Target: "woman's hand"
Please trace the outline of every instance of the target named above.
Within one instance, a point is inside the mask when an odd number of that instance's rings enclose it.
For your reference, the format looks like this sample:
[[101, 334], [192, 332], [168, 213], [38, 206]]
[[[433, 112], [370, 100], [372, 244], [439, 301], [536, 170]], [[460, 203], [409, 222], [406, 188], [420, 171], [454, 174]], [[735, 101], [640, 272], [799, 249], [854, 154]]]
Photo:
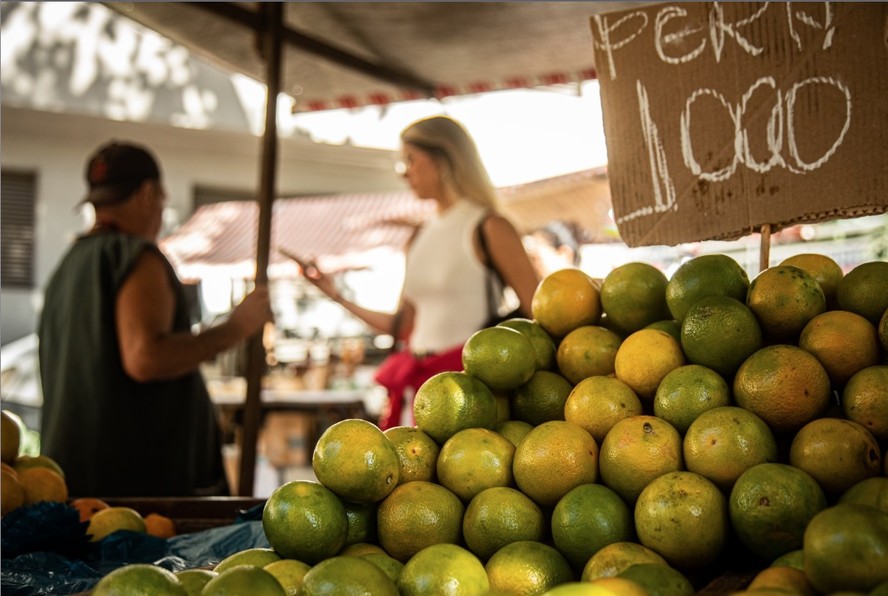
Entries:
[[338, 292], [335, 287], [333, 279], [322, 272], [318, 267], [313, 257], [304, 258], [300, 257], [284, 249], [279, 247], [278, 252], [294, 261], [300, 267], [303, 277], [326, 295], [334, 300], [338, 298]]

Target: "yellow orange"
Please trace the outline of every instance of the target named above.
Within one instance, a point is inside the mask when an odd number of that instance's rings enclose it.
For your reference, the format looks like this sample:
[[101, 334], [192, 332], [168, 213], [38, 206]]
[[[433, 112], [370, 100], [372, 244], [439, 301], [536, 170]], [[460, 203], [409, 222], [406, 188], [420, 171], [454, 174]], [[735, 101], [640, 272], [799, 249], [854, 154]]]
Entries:
[[729, 530], [727, 499], [712, 482], [694, 472], [680, 471], [668, 473], [658, 477], [645, 487], [638, 498], [635, 509], [635, 524], [639, 542], [662, 555], [670, 565], [684, 569], [697, 569], [704, 568], [718, 558], [726, 541]]
[[392, 443], [398, 456], [399, 466], [398, 484], [402, 484], [410, 481], [417, 480], [436, 481], [436, 466], [440, 448], [430, 436], [417, 427], [398, 426], [387, 429], [382, 432]]
[[815, 356], [825, 369], [834, 387], [841, 388], [856, 373], [865, 368], [880, 363], [880, 348], [876, 329], [873, 324], [860, 315], [846, 311], [834, 310], [817, 315], [805, 326], [800, 336], [798, 346]]
[[878, 441], [888, 441], [888, 365], [879, 365], [865, 368], [854, 375], [845, 386], [842, 394], [841, 405], [846, 418], [859, 424], [871, 432]]
[[560, 585], [573, 579], [573, 572], [568, 562], [561, 553], [550, 545], [535, 541], [517, 541], [504, 546], [492, 556], [485, 567], [489, 580], [491, 590], [498, 593], [513, 594], [540, 594], [551, 588]]
[[741, 474], [757, 464], [777, 461], [778, 456], [776, 439], [765, 422], [752, 412], [733, 406], [725, 406], [708, 410], [700, 415], [688, 428], [683, 440], [683, 455], [687, 470], [702, 475], [714, 483], [727, 494]]
[[577, 328], [568, 333], [558, 345], [556, 356], [557, 367], [561, 374], [574, 385], [587, 377], [601, 375], [609, 375], [613, 373], [616, 355], [622, 341], [618, 335], [605, 327], [594, 325], [585, 325]]
[[670, 372], [687, 363], [680, 344], [668, 333], [655, 329], [642, 329], [632, 334], [624, 340], [617, 351], [614, 364], [616, 377], [628, 385], [644, 402], [651, 402], [662, 379]]
[[289, 596], [295, 596], [298, 592], [302, 585], [305, 574], [312, 568], [306, 563], [291, 559], [282, 559], [267, 564], [262, 568], [268, 573], [272, 575], [281, 585]]
[[858, 423], [838, 418], [822, 418], [810, 422], [797, 432], [790, 446], [789, 460], [790, 464], [809, 473], [820, 485], [829, 496], [837, 497], [855, 484], [865, 479], [879, 475], [881, 468], [880, 447], [871, 433]]
[[397, 585], [401, 596], [424, 596], [428, 594], [451, 594], [455, 596], [487, 593], [490, 587], [489, 580], [483, 565], [476, 556], [465, 549], [454, 544], [435, 544], [424, 549], [406, 563], [400, 574]]
[[753, 591], [764, 589], [784, 591], [799, 596], [816, 596], [816, 592], [805, 574], [803, 570], [788, 566], [773, 566], [764, 569], [757, 573], [746, 589]]
[[564, 421], [550, 421], [535, 427], [519, 444], [514, 454], [513, 469], [515, 481], [519, 489], [541, 506], [553, 506], [570, 490], [583, 484], [595, 482], [598, 476], [598, 446], [590, 434], [577, 425]]
[[433, 376], [420, 386], [414, 398], [414, 414], [417, 426], [432, 438], [439, 445], [461, 430], [468, 428], [493, 428], [497, 421], [497, 404], [493, 394], [487, 386], [477, 379], [463, 372], [442, 372]]
[[806, 324], [812, 319], [826, 310], [826, 301], [824, 293], [819, 284], [813, 277], [803, 270], [793, 266], [784, 265], [769, 268], [763, 271], [753, 279], [749, 287], [746, 303], [758, 320], [765, 336], [774, 341], [785, 342], [794, 342]]
[[0, 496], [0, 508], [1, 506], [0, 515], [4, 516], [8, 513], [24, 505], [25, 501], [25, 492], [14, 473], [3, 470], [0, 474], [0, 490], [2, 490], [2, 496]]
[[643, 413], [643, 407], [639, 398], [629, 386], [614, 377], [593, 376], [584, 379], [575, 385], [568, 397], [564, 409], [564, 416], [566, 421], [579, 425], [592, 435], [597, 444], [601, 444], [610, 429], [620, 420]]
[[96, 542], [117, 531], [122, 530], [145, 533], [146, 529], [144, 518], [136, 511], [130, 507], [114, 506], [96, 512], [91, 518], [86, 532], [92, 542]]
[[547, 521], [540, 507], [525, 494], [511, 487], [493, 487], [483, 491], [473, 498], [466, 509], [463, 521], [463, 532], [466, 545], [469, 550], [482, 560], [486, 561], [498, 550], [508, 544], [524, 540], [539, 541], [543, 539]]
[[338, 422], [327, 428], [317, 441], [312, 458], [312, 468], [319, 482], [345, 500], [361, 503], [374, 503], [383, 499], [398, 485], [400, 461], [395, 447], [377, 426], [363, 419], [347, 419]]
[[663, 557], [651, 549], [636, 542], [625, 541], [613, 543], [602, 548], [591, 557], [584, 567], [582, 573], [582, 578], [584, 582], [606, 577], [615, 577], [633, 565], [645, 563], [668, 565]]
[[667, 422], [652, 416], [642, 415], [627, 418], [616, 423], [608, 433], [602, 444], [599, 458], [602, 483], [615, 491], [629, 504], [633, 504], [646, 486], [655, 479], [664, 474], [684, 469], [682, 450], [682, 439], [677, 430]]
[[473, 428], [460, 431], [451, 437], [441, 448], [437, 463], [437, 474], [438, 482], [466, 502], [485, 489], [498, 486], [510, 486], [514, 482], [512, 468], [516, 447], [507, 439], [494, 431], [481, 428]]
[[836, 294], [838, 285], [844, 274], [838, 263], [828, 256], [814, 253], [802, 253], [784, 259], [779, 265], [789, 265], [797, 267], [805, 271], [818, 282], [826, 298], [827, 309], [833, 310], [837, 307]]
[[68, 490], [63, 477], [49, 468], [40, 466], [36, 467], [17, 470], [18, 481], [24, 490], [25, 496], [25, 506], [44, 501], [57, 502], [65, 502], [68, 498]]
[[380, 544], [389, 555], [405, 563], [412, 557], [427, 547], [443, 543], [456, 544], [462, 539], [462, 522], [465, 508], [459, 497], [443, 486], [423, 481], [415, 481], [398, 486], [379, 506], [377, 514], [377, 526]]
[[549, 274], [538, 284], [532, 299], [532, 317], [552, 336], [557, 339], [565, 336], [571, 331], [581, 326], [597, 324], [602, 314], [599, 286], [589, 275], [578, 269], [564, 269]]
[[513, 445], [517, 446], [521, 440], [533, 429], [533, 425], [526, 422], [515, 420], [506, 420], [497, 424], [494, 430], [509, 440]]
[[229, 555], [216, 564], [213, 570], [220, 574], [239, 565], [248, 565], [256, 567], [264, 567], [269, 564], [281, 560], [281, 558], [273, 549], [264, 547], [252, 547], [236, 552]]
[[795, 346], [778, 344], [762, 348], [754, 353], [740, 366], [734, 379], [733, 394], [737, 405], [754, 413], [764, 420], [775, 433], [794, 432], [822, 413], [828, 404], [831, 390], [829, 379], [825, 369], [813, 355]]

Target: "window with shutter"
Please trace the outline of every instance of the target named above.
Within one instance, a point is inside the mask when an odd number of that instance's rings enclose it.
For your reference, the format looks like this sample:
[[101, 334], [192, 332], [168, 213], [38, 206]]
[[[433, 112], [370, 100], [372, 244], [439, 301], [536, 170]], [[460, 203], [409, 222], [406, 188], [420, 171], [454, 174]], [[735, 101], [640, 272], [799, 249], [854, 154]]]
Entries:
[[34, 287], [35, 231], [35, 208], [36, 174], [30, 173], [0, 171], [0, 285], [5, 288], [22, 288], [29, 289]]

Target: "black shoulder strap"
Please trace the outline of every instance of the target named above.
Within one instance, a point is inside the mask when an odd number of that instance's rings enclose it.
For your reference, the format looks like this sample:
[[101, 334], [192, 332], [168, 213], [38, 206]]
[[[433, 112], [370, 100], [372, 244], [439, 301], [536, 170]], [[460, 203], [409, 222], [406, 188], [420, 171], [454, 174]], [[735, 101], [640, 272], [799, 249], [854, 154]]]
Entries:
[[487, 243], [483, 226], [489, 216], [487, 213], [480, 221], [476, 231], [481, 251], [484, 257], [484, 265], [486, 272], [485, 276], [488, 314], [492, 315], [496, 313], [496, 307], [495, 290], [492, 285], [492, 281], [491, 273], [497, 276], [502, 286], [506, 285], [505, 284], [488, 250]]

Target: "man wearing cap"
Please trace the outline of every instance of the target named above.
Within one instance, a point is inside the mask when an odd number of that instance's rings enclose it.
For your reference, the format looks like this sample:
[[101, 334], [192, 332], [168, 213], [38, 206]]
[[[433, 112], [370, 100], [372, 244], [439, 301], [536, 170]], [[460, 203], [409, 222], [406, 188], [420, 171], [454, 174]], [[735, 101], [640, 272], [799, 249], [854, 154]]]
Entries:
[[156, 245], [166, 198], [157, 162], [145, 148], [127, 143], [111, 143], [100, 148], [87, 164], [88, 202], [95, 207], [95, 226], [73, 242], [48, 283], [39, 326], [39, 358], [43, 395], [41, 451], [61, 464], [71, 496], [194, 496], [228, 494], [222, 463], [218, 426], [198, 364], [254, 335], [271, 317], [267, 287], [259, 287], [232, 311], [226, 322], [196, 335], [190, 332], [189, 307], [182, 284]]

